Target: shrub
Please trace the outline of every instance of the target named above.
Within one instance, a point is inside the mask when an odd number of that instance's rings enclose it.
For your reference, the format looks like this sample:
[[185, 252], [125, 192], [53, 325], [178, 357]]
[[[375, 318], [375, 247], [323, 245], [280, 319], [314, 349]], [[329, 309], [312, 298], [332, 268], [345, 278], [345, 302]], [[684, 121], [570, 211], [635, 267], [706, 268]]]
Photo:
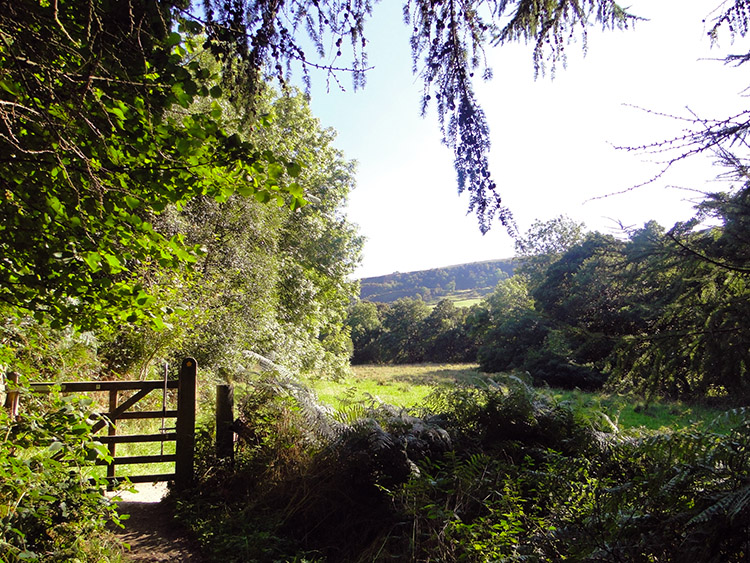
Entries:
[[92, 402], [89, 398], [62, 397], [54, 395], [43, 405], [29, 397], [24, 400], [25, 410], [13, 421], [5, 409], [0, 409], [0, 558], [4, 561], [105, 561], [107, 556], [100, 551], [97, 538], [109, 521], [120, 522], [114, 504], [103, 495], [104, 481], [98, 480], [90, 481], [87, 473], [97, 459], [108, 459], [107, 449], [92, 438], [91, 429], [93, 423]]

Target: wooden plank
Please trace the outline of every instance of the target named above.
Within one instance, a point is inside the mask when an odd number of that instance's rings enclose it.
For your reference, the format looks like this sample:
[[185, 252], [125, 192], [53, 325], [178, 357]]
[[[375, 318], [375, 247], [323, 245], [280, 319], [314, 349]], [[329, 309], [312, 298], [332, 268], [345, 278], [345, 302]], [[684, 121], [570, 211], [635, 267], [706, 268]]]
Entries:
[[133, 419], [139, 419], [162, 418], [163, 415], [166, 418], [174, 418], [178, 416], [178, 410], [168, 410], [164, 411], [160, 410], [158, 411], [132, 411], [123, 413], [118, 416], [118, 420]]
[[[172, 481], [176, 478], [174, 473], [170, 473], [166, 474], [155, 474], [147, 475], [125, 476], [119, 476], [112, 479], [106, 479], [113, 484], [118, 483], [123, 483], [127, 480], [134, 484], [139, 483], [146, 483], [159, 482]], [[92, 484], [96, 484], [95, 480], [91, 479], [90, 481]]]
[[[164, 463], [176, 461], [176, 454], [157, 454], [155, 455], [127, 456], [115, 457], [111, 465], [117, 466], [122, 465], [144, 464], [155, 463]], [[106, 461], [98, 460], [95, 465], [110, 465]]]
[[[121, 391], [128, 390], [151, 389], [163, 389], [164, 385], [164, 380], [120, 380], [118, 381], [80, 382], [62, 382], [57, 384], [53, 382], [36, 382], [29, 385], [31, 390], [37, 392], [48, 392], [55, 385], [59, 385], [62, 392], [68, 393], [73, 392], [87, 392], [116, 390]], [[178, 380], [167, 380], [167, 389], [177, 389], [179, 384]]]
[[216, 454], [218, 458], [229, 458], [233, 461], [234, 453], [234, 432], [232, 428], [234, 420], [234, 402], [233, 387], [229, 384], [216, 385], [216, 404], [215, 417], [216, 439]]
[[[114, 422], [122, 417], [121, 415], [129, 408], [134, 405], [154, 389], [140, 389], [121, 404], [117, 406], [116, 395], [118, 390], [114, 389], [110, 390], [110, 399], [109, 412], [104, 414], [110, 421]], [[106, 425], [106, 420], [102, 420], [93, 425], [92, 432], [95, 433]], [[114, 402], [112, 399], [113, 395], [115, 397]], [[114, 434], [110, 430], [110, 435]], [[112, 428], [114, 424], [109, 427]]]
[[[116, 411], [117, 407], [117, 398], [118, 390], [112, 388], [109, 392], [109, 407], [110, 411]], [[116, 473], [116, 465], [114, 463], [108, 464], [107, 471], [107, 478], [114, 478]], [[108, 452], [111, 457], [114, 458], [116, 454], [116, 443], [110, 442], [108, 445]], [[117, 427], [113, 424], [108, 425], [108, 436], [112, 437], [117, 435]], [[92, 433], [95, 432], [104, 425], [107, 421], [101, 420], [92, 427]]]
[[140, 483], [157, 482], [172, 481], [176, 478], [174, 473], [170, 473], [168, 474], [140, 475], [136, 476], [130, 476], [129, 479], [131, 483]]
[[134, 443], [157, 442], [166, 442], [175, 441], [177, 436], [175, 432], [170, 432], [162, 434], [146, 434], [128, 435], [106, 436], [98, 437], [98, 440], [104, 444], [112, 443]]

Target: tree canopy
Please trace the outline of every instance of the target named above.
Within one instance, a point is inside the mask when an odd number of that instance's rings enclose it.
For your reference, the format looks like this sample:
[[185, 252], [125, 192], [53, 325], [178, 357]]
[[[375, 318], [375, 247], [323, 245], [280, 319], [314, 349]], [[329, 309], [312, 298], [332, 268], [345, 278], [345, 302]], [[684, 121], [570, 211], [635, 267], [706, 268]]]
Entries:
[[[163, 322], [163, 313], [149, 309], [150, 298], [137, 283], [135, 272], [143, 263], [175, 268], [194, 261], [199, 249], [187, 247], [179, 237], [167, 240], [153, 230], [152, 219], [169, 204], [181, 205], [200, 194], [225, 199], [237, 190], [266, 201], [279, 197], [292, 206], [303, 205], [302, 194], [294, 180], [300, 165], [253, 146], [237, 134], [228, 134], [220, 118], [226, 103], [242, 102], [247, 119], [263, 121], [250, 104], [266, 76], [275, 75], [284, 85], [295, 71], [308, 79], [313, 68], [335, 75], [351, 72], [356, 87], [364, 86], [367, 66], [366, 22], [375, 7], [367, 0], [220, 1], [150, 0], [143, 2], [16, 2], [0, 15], [0, 120], [3, 190], [1, 208], [3, 227], [2, 299], [7, 303], [54, 316], [60, 322], [89, 322], [124, 311], [122, 319], [147, 318], [158, 324]], [[519, 40], [531, 43], [536, 71], [554, 70], [563, 60], [568, 41], [585, 35], [594, 22], [608, 29], [625, 29], [636, 17], [612, 0], [534, 2], [483, 0], [408, 0], [403, 15], [411, 27], [414, 69], [424, 83], [423, 107], [436, 105], [445, 143], [454, 149], [459, 191], [470, 192], [469, 206], [485, 232], [496, 217], [512, 229], [512, 215], [503, 205], [488, 165], [489, 129], [473, 90], [474, 75], [491, 78], [484, 56], [485, 48]], [[716, 148], [742, 128], [740, 117], [712, 126], [713, 135], [702, 137], [696, 132], [695, 142]], [[713, 35], [723, 26], [742, 35], [745, 3], [739, 0], [716, 17]], [[209, 68], [195, 53], [204, 47], [219, 63]]]
[[[176, 19], [178, 4], [167, 2], [125, 3], [16, 2], [0, 14], [0, 175], [4, 196], [0, 202], [2, 259], [0, 266], [0, 298], [9, 305], [33, 311], [39, 318], [47, 316], [57, 325], [92, 326], [104, 319], [136, 320], [144, 317], [160, 327], [167, 312], [153, 309], [154, 299], [141, 284], [142, 271], [152, 265], [174, 269], [195, 262], [200, 249], [187, 245], [179, 234], [167, 239], [153, 228], [153, 219], [169, 205], [181, 206], [201, 194], [222, 200], [237, 192], [267, 200], [283, 192], [295, 208], [303, 203], [298, 185], [283, 180], [298, 173], [299, 165], [259, 151], [236, 134], [228, 134], [221, 121], [223, 107], [215, 100], [222, 95], [217, 80], [195, 55], [200, 43], [190, 35], [197, 25]], [[198, 110], [197, 100], [206, 100]]]

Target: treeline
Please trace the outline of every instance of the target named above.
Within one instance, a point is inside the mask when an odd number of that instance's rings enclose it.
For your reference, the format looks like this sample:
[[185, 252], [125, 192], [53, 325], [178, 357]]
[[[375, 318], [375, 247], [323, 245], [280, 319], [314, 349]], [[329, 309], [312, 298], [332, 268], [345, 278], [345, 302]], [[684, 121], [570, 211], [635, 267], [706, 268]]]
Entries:
[[348, 319], [353, 345], [352, 364], [381, 363], [460, 362], [475, 361], [478, 348], [478, 340], [473, 329], [476, 317], [476, 309], [458, 308], [448, 299], [442, 300], [432, 309], [420, 299], [402, 298], [391, 304], [360, 301], [350, 308]]
[[473, 293], [478, 296], [483, 296], [491, 292], [498, 282], [513, 274], [513, 265], [511, 260], [495, 260], [491, 261], [471, 263], [427, 270], [404, 273], [395, 273], [383, 276], [364, 278], [360, 280], [360, 299], [375, 302], [393, 302], [402, 298], [419, 298], [427, 302], [437, 302], [443, 297], [458, 291], [474, 290]]
[[750, 271], [750, 188], [712, 195], [697, 207], [696, 217], [667, 231], [653, 221], [621, 238], [583, 230], [583, 226], [562, 218], [535, 224], [517, 244], [522, 265], [514, 277], [500, 281], [493, 293], [479, 305], [460, 311], [443, 301], [432, 311], [416, 300], [402, 300], [390, 305], [361, 302], [351, 307], [349, 320], [354, 344], [353, 362], [388, 362], [476, 360], [486, 372], [527, 371], [539, 384], [590, 389], [605, 385], [675, 398], [725, 398], [739, 403], [749, 396], [748, 371], [750, 364], [750, 304], [748, 286]]

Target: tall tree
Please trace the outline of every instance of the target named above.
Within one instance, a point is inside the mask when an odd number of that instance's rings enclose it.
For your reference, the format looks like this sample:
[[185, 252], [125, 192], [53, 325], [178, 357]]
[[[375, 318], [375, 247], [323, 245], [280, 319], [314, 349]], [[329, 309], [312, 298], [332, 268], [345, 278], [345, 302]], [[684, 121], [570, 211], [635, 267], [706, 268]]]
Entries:
[[[164, 315], [140, 280], [144, 267], [178, 269], [195, 261], [199, 250], [186, 244], [179, 236], [168, 239], [154, 230], [152, 220], [170, 204], [181, 206], [197, 196], [228, 198], [241, 184], [246, 193], [268, 193], [287, 190], [277, 170], [287, 164], [260, 152], [237, 136], [226, 133], [219, 122], [223, 108], [212, 99], [221, 95], [221, 89], [211, 85], [211, 72], [191, 56], [198, 43], [181, 35], [199, 29], [194, 22], [178, 22], [177, 10], [186, 6], [181, 2], [38, 2], [26, 0], [4, 4], [0, 17], [0, 183], [4, 196], [0, 201], [0, 249], [4, 257], [0, 265], [0, 300], [61, 325], [93, 326], [107, 319], [150, 321], [161, 327]], [[207, 100], [200, 108], [194, 102]]]
[[415, 363], [423, 361], [424, 355], [424, 346], [421, 329], [423, 322], [430, 314], [430, 309], [423, 301], [416, 299], [402, 298], [393, 303], [385, 313], [382, 324], [384, 331], [382, 338], [382, 346], [384, 355], [395, 363]]
[[[268, 89], [253, 100], [254, 107], [264, 115], [264, 126], [251, 129], [240, 119], [230, 119], [227, 130], [236, 130], [261, 150], [295, 162], [300, 167], [288, 189], [306, 193], [312, 203], [292, 210], [293, 196], [276, 193], [268, 203], [265, 197], [242, 197], [243, 188], [223, 202], [209, 197], [196, 198], [180, 209], [171, 206], [160, 218], [155, 227], [167, 236], [183, 236], [186, 241], [203, 249], [192, 272], [180, 279], [179, 290], [163, 296], [169, 304], [186, 309], [180, 324], [163, 337], [144, 327], [131, 328], [115, 342], [115, 349], [132, 349], [130, 357], [147, 358], [191, 353], [205, 369], [237, 371], [246, 361], [246, 351], [258, 353], [295, 372], [339, 374], [346, 369], [351, 350], [349, 336], [344, 324], [347, 307], [357, 292], [357, 285], [350, 277], [360, 257], [361, 239], [344, 214], [344, 207], [354, 183], [353, 166], [333, 145], [334, 131], [322, 128], [301, 93], [291, 90], [280, 94]], [[156, 279], [158, 286], [166, 280]]]
[[699, 206], [698, 219], [708, 214], [722, 223], [708, 228], [698, 220], [678, 224], [662, 237], [661, 251], [651, 259], [649, 267], [639, 269], [635, 287], [642, 287], [652, 312], [640, 329], [624, 339], [613, 357], [614, 371], [623, 381], [655, 393], [689, 397], [719, 396], [741, 403], [750, 395], [748, 376], [750, 337], [746, 320], [750, 311], [748, 307], [748, 254], [744, 243], [750, 208], [747, 204], [749, 189], [745, 186], [733, 195], [715, 193]]
[[558, 260], [568, 250], [583, 240], [585, 235], [585, 224], [574, 221], [566, 216], [561, 215], [548, 221], [536, 220], [523, 236], [518, 237], [515, 242], [516, 252], [516, 259], [521, 263], [517, 271], [526, 276], [529, 280], [532, 289], [542, 281], [549, 266]]

